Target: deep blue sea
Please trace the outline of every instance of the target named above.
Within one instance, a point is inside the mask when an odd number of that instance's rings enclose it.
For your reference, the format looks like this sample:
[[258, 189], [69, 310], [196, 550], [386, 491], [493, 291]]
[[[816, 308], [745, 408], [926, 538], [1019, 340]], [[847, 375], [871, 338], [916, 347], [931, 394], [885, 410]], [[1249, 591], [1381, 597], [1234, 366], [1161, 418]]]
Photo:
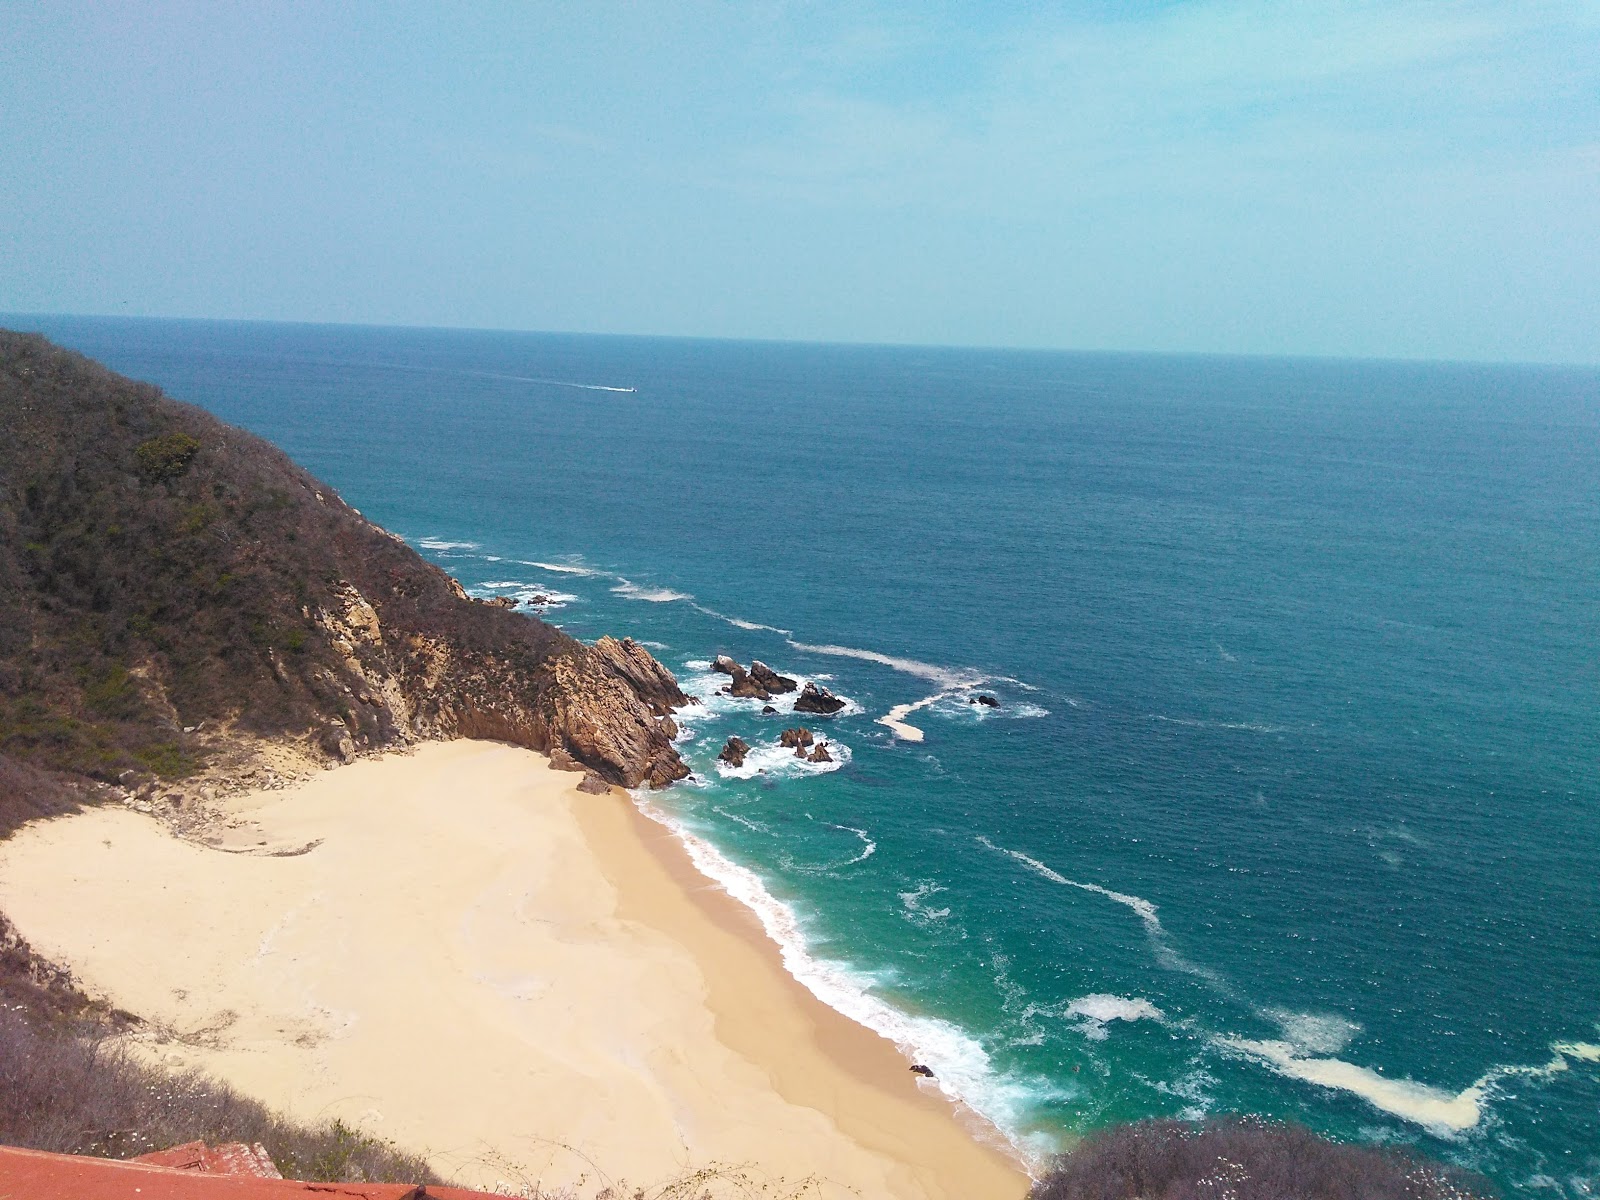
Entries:
[[[1072, 1132], [1134, 1117], [1250, 1111], [1295, 1119], [1339, 1138], [1406, 1144], [1486, 1172], [1516, 1196], [1587, 1197], [1600, 1192], [1600, 377], [1596, 369], [949, 350], [307, 326], [10, 317], [265, 436], [482, 595], [547, 596], [546, 617], [584, 640], [607, 632], [641, 639], [707, 702], [686, 714], [683, 751], [697, 779], [640, 801], [681, 830], [702, 865], [760, 911], [796, 974], [828, 1001], [893, 1035], [947, 1087], [1035, 1154]], [[800, 764], [774, 746], [791, 717], [717, 695], [707, 661], [720, 652], [823, 683], [851, 703], [840, 717], [806, 721], [835, 748], [831, 767]], [[757, 748], [745, 771], [718, 770], [716, 752], [733, 732]], [[896, 708], [919, 742], [881, 723]]]

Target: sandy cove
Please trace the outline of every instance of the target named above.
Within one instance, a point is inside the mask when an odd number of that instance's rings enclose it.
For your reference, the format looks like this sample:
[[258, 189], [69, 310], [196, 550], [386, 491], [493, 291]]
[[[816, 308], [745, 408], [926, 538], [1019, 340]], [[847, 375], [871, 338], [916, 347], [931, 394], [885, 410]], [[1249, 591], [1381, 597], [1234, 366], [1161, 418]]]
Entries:
[[982, 1130], [909, 1072], [905, 1059], [888, 1041], [821, 1004], [787, 974], [754, 916], [698, 872], [672, 834], [640, 815], [623, 793], [591, 797], [534, 753], [496, 743], [444, 742], [327, 772], [290, 790], [254, 794], [233, 803], [257, 828], [230, 853], [175, 839], [150, 817], [108, 808], [32, 825], [0, 845], [0, 906], [41, 953], [71, 966], [86, 986], [155, 1026], [141, 1047], [173, 1067], [198, 1067], [301, 1119], [339, 1117], [429, 1156], [440, 1172], [463, 1184], [598, 1188], [611, 1180], [651, 1186], [699, 1167], [735, 1166], [782, 1195], [813, 1179], [824, 1196], [1021, 1198], [1029, 1182], [1012, 1160], [981, 1141]]

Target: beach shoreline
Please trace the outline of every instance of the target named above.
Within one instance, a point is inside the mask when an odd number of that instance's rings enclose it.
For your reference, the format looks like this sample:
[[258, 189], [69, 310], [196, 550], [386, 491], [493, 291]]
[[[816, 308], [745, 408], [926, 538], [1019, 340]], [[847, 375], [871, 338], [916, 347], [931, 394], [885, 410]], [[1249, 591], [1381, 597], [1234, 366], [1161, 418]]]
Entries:
[[0, 845], [0, 905], [41, 952], [73, 968], [88, 988], [147, 1019], [135, 1046], [171, 1069], [199, 1068], [300, 1119], [338, 1117], [429, 1156], [442, 1175], [476, 1186], [648, 1186], [700, 1169], [772, 1183], [776, 1194], [1022, 1197], [1029, 1179], [992, 1132], [917, 1077], [892, 1043], [825, 1005], [789, 975], [756, 916], [696, 868], [682, 842], [618, 790], [594, 797], [536, 753], [497, 743], [456, 741], [365, 760], [280, 791], [251, 793], [229, 803], [247, 825], [222, 852], [174, 838], [155, 821], [122, 809], [100, 809], [32, 825]]

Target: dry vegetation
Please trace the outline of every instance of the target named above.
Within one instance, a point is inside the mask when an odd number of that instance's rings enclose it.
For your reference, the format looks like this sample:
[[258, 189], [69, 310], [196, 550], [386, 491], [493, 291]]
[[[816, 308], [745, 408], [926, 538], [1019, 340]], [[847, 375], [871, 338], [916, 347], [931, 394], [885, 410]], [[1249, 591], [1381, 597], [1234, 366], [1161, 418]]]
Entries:
[[1487, 1200], [1497, 1193], [1480, 1177], [1390, 1150], [1339, 1144], [1323, 1139], [1301, 1126], [1271, 1123], [1251, 1117], [1196, 1122], [1150, 1121], [1114, 1127], [1095, 1133], [1055, 1162], [1051, 1171], [1033, 1187], [1029, 1200], [1365, 1200]]

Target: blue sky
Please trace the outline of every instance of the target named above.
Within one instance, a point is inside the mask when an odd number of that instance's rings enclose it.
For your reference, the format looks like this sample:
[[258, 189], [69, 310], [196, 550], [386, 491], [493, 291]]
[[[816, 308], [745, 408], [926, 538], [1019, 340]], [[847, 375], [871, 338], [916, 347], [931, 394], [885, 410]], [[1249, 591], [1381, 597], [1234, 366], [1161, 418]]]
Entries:
[[979, 5], [766, 4], [54, 4], [0, 2], [0, 312], [114, 313], [825, 340], [1592, 362], [1600, 360], [1600, 2], [1581, 0], [1500, 3], [1194, 2]]

